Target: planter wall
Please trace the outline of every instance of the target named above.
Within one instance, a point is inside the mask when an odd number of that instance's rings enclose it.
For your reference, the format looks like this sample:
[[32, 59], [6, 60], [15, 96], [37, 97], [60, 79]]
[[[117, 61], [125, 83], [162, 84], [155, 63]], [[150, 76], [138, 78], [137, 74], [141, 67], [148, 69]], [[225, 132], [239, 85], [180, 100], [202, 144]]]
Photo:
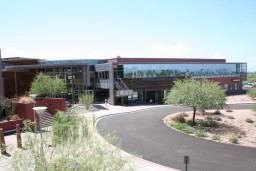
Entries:
[[6, 130], [16, 129], [16, 124], [19, 124], [21, 128], [22, 127], [25, 126], [23, 124], [23, 120], [25, 119], [20, 119], [18, 120], [12, 120], [8, 121], [0, 122], [0, 128], [3, 128], [4, 132]]
[[[22, 120], [28, 119], [32, 121], [33, 123], [34, 119], [34, 116], [33, 103], [17, 103], [16, 110], [15, 114], [16, 113], [22, 119], [16, 120], [12, 120], [8, 121], [0, 122], [0, 128], [2, 128], [5, 130], [15, 129], [16, 128], [16, 124], [20, 124], [21, 127], [24, 126], [22, 122], [24, 121]], [[36, 98], [35, 106], [37, 107], [40, 106], [46, 106], [48, 110], [48, 112], [52, 114], [53, 116], [58, 110], [63, 111], [65, 111], [66, 110], [65, 99], [59, 98]], [[39, 120], [38, 116], [36, 113], [35, 115], [38, 122]]]

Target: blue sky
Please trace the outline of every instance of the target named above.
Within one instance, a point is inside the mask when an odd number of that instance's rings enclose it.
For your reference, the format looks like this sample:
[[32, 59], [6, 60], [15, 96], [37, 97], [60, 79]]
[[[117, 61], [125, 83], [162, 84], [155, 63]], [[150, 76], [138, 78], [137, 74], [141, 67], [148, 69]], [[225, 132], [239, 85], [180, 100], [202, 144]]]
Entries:
[[0, 47], [2, 50], [2, 57], [11, 57], [16, 56], [49, 59], [113, 58], [119, 55], [123, 57], [159, 57], [182, 58], [225, 58], [229, 62], [248, 62], [248, 71], [256, 71], [256, 18], [256, 0], [250, 0], [180, 0], [110, 0], [106, 1], [100, 0], [89, 1], [85, 0], [72, 0], [67, 1], [63, 0], [46, 0], [42, 1], [26, 0], [14, 0], [8, 1], [0, 0]]

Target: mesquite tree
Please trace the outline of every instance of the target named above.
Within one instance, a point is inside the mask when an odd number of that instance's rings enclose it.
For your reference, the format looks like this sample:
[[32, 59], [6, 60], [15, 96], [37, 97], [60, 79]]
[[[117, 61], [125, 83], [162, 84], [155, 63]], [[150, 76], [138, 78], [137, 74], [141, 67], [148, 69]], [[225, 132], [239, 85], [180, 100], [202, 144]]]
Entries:
[[63, 79], [61, 79], [57, 76], [53, 78], [47, 75], [42, 74], [44, 73], [39, 73], [34, 79], [31, 85], [31, 87], [29, 93], [30, 94], [37, 94], [40, 96], [45, 96], [49, 95], [52, 96], [57, 95], [57, 96], [62, 94], [62, 92], [67, 93], [67, 90], [66, 85]]
[[206, 80], [199, 80], [199, 81], [192, 79], [185, 79], [183, 80], [178, 80], [174, 81], [174, 85], [168, 94], [165, 100], [166, 105], [167, 104], [181, 104], [185, 106], [192, 107], [193, 111], [193, 121], [192, 125], [194, 125], [195, 121], [195, 117], [197, 109], [205, 110], [208, 109], [221, 109], [225, 107], [226, 106], [225, 101], [226, 101], [224, 89], [220, 86], [219, 86], [217, 82], [211, 82], [205, 79]]

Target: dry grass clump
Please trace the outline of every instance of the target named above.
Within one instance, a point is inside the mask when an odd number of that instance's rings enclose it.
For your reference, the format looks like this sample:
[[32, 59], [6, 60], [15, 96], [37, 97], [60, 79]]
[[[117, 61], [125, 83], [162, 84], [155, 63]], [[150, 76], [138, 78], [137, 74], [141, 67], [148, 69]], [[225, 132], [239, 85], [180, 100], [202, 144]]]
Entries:
[[209, 121], [214, 119], [212, 117], [208, 115], [208, 116], [205, 117], [205, 119]]
[[246, 121], [248, 123], [254, 123], [254, 122], [251, 118], [247, 118]]
[[223, 133], [223, 135], [227, 137], [233, 137], [234, 136], [240, 138], [245, 137], [240, 133], [236, 133], [232, 132], [229, 130]]
[[187, 117], [190, 116], [186, 113], [184, 112], [179, 115], [182, 115], [183, 117]]
[[25, 103], [29, 103], [33, 102], [33, 99], [31, 97], [25, 96], [23, 96], [19, 98], [18, 102]]
[[226, 112], [233, 112], [233, 110], [229, 109], [227, 109]]
[[11, 120], [19, 120], [21, 118], [16, 114], [14, 114], [11, 118]]
[[213, 120], [220, 121], [222, 121], [222, 119], [218, 116], [217, 116], [213, 118]]
[[177, 115], [173, 117], [172, 118], [172, 119], [174, 122], [185, 123], [186, 121], [182, 114], [178, 114], [180, 115]]
[[236, 119], [234, 117], [229, 115], [229, 116], [226, 117], [229, 119]]
[[213, 114], [218, 115], [220, 115], [222, 113], [218, 110], [216, 110], [216, 112], [215, 110]]

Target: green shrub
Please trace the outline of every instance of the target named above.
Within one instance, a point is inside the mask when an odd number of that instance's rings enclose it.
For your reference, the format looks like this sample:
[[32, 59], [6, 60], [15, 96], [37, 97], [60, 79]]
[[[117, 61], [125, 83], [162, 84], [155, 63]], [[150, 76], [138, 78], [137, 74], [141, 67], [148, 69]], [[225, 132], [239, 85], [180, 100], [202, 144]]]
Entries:
[[234, 117], [229, 115], [229, 116], [226, 117], [229, 119], [236, 119]]
[[181, 123], [185, 123], [186, 120], [185, 119], [182, 114], [181, 114], [174, 116], [172, 119], [173, 121]]
[[218, 126], [217, 122], [211, 120], [209, 121], [204, 121], [199, 124], [203, 127], [217, 127]]
[[[187, 123], [189, 126], [193, 126], [192, 123], [194, 122], [192, 120], [188, 120]], [[198, 125], [198, 124], [195, 120], [194, 126]]]
[[212, 119], [218, 121], [219, 121], [223, 120], [218, 116], [217, 116]]
[[220, 135], [215, 134], [212, 136], [212, 140], [220, 140]]
[[185, 128], [185, 125], [182, 123], [170, 123], [169, 125], [175, 128], [176, 129], [181, 130]]
[[80, 102], [85, 106], [87, 110], [89, 110], [91, 105], [93, 104], [94, 96], [95, 95], [89, 94], [85, 94], [87, 95], [83, 95], [79, 96], [79, 102]]
[[254, 104], [250, 107], [252, 107], [252, 111], [256, 112], [256, 104]]
[[212, 121], [208, 121], [208, 122], [211, 128], [212, 127], [218, 127], [218, 123], [214, 121], [210, 120]]
[[43, 73], [39, 73], [34, 79], [32, 83], [31, 82], [31, 87], [29, 93], [30, 94], [37, 94], [40, 96], [44, 96], [51, 95], [51, 96], [55, 95], [59, 96], [63, 94], [61, 93], [67, 93], [67, 88], [65, 83], [63, 79], [61, 79], [57, 76], [54, 78], [49, 77], [51, 76], [45, 75]]
[[227, 109], [226, 112], [233, 112], [233, 110], [229, 109]]
[[237, 144], [239, 141], [239, 140], [236, 136], [232, 136], [229, 140], [229, 142]]
[[251, 97], [251, 98], [255, 98], [256, 96], [256, 88], [253, 88], [249, 91], [248, 91], [247, 95]]
[[68, 137], [67, 135], [68, 135], [74, 139], [76, 139], [78, 135], [78, 130], [77, 119], [74, 115], [68, 116], [68, 114], [64, 112], [60, 111], [59, 111], [54, 115], [53, 120], [52, 130], [53, 134], [53, 140], [54, 144], [58, 144], [62, 143], [66, 141]]
[[194, 129], [189, 127], [185, 127], [185, 128], [181, 130], [183, 132], [187, 134], [193, 134], [194, 133]]
[[206, 130], [202, 129], [203, 130], [199, 130], [195, 132], [195, 135], [199, 137], [207, 137]]
[[203, 127], [210, 127], [208, 122], [206, 121], [204, 121], [199, 124]]
[[251, 118], [247, 118], [246, 121], [248, 123], [254, 123], [254, 122]]
[[[44, 171], [92, 171], [116, 171], [123, 170], [121, 171], [135, 170], [132, 157], [123, 155], [118, 148], [112, 148], [108, 145], [102, 141], [100, 141], [98, 136], [93, 132], [92, 127], [94, 119], [93, 118], [89, 120], [85, 117], [81, 117], [75, 119], [76, 123], [74, 124], [79, 126], [79, 133], [76, 139], [73, 138], [73, 134], [70, 134], [70, 132], [76, 132], [77, 128], [73, 127], [69, 128], [69, 133], [65, 134], [67, 140], [58, 144], [52, 144], [52, 134], [51, 130], [46, 128], [43, 137], [37, 136], [30, 132], [25, 132], [22, 138], [23, 146], [24, 149], [16, 150], [14, 148], [14, 152], [7, 162], [8, 168], [7, 170], [16, 170], [23, 171], [27, 170]], [[107, 142], [111, 143], [118, 144], [118, 139], [110, 134], [108, 134], [105, 138]], [[77, 117], [72, 115], [69, 117]], [[87, 135], [88, 131], [90, 135]]]

